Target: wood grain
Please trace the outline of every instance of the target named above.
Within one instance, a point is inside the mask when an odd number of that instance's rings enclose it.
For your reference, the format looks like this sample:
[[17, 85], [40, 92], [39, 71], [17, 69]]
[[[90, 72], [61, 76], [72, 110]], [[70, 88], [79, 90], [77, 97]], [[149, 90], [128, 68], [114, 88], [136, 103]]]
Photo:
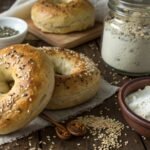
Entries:
[[30, 32], [39, 38], [54, 46], [62, 47], [63, 48], [72, 48], [79, 45], [94, 39], [98, 37], [102, 34], [102, 24], [97, 22], [93, 28], [80, 32], [76, 32], [68, 34], [55, 34], [45, 33], [40, 30], [34, 26], [32, 20], [26, 20], [27, 24], [28, 22], [29, 30], [28, 28], [29, 32]]

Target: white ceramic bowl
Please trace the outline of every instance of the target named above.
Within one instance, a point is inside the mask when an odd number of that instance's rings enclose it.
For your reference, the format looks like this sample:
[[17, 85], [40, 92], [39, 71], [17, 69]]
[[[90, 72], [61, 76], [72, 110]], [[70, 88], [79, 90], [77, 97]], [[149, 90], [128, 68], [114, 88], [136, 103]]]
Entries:
[[18, 18], [12, 17], [0, 17], [0, 26], [6, 26], [16, 30], [20, 32], [19, 33], [13, 36], [8, 37], [0, 38], [0, 48], [3, 48], [10, 45], [21, 43], [24, 39], [26, 35], [28, 28], [28, 27], [27, 23], [23, 20]]

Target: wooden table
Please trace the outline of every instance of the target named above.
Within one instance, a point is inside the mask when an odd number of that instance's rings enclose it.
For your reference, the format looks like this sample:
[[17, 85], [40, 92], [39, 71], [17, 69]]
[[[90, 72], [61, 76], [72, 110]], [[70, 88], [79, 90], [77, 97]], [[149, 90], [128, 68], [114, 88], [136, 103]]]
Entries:
[[[22, 150], [26, 149], [37, 150], [43, 149], [41, 150], [50, 150], [53, 144], [55, 143], [54, 150], [93, 150], [92, 142], [93, 140], [91, 136], [89, 139], [75, 138], [70, 139], [72, 140], [66, 141], [62, 141], [57, 138], [57, 136], [55, 139], [55, 133], [52, 127], [49, 127], [42, 130], [38, 131], [34, 133], [29, 136], [8, 144], [2, 145], [0, 148], [1, 150], [5, 150], [9, 149], [14, 150]], [[150, 140], [144, 138], [139, 135], [130, 128], [129, 129], [123, 118], [119, 110], [119, 107], [117, 103], [117, 97], [118, 96], [114, 95], [103, 103], [103, 104], [94, 109], [90, 112], [84, 114], [100, 115], [99, 112], [101, 109], [103, 112], [103, 116], [107, 115], [112, 118], [116, 118], [117, 119], [125, 124], [125, 130], [124, 130], [122, 135], [119, 140], [122, 140], [123, 146], [119, 149], [124, 150], [149, 150], [150, 148]], [[100, 55], [100, 42], [101, 38], [96, 39], [90, 42], [75, 48], [75, 50], [86, 54], [88, 56], [92, 58], [98, 65], [104, 78], [111, 83], [115, 85], [121, 85], [124, 81], [128, 79], [127, 77], [119, 75], [111, 69], [106, 66], [102, 61]], [[4, 10], [8, 9], [15, 0], [1, 0], [0, 3], [0, 12], [4, 11]], [[36, 46], [49, 45], [38, 39], [30, 37], [24, 42], [26, 43], [27, 42]], [[49, 141], [48, 141], [46, 137], [50, 137], [49, 136], [53, 138], [54, 143]], [[125, 141], [129, 141], [127, 145], [124, 144]], [[109, 112], [106, 108], [110, 108]], [[78, 143], [80, 143], [80, 146], [78, 146]], [[39, 142], [42, 141], [44, 142]]]

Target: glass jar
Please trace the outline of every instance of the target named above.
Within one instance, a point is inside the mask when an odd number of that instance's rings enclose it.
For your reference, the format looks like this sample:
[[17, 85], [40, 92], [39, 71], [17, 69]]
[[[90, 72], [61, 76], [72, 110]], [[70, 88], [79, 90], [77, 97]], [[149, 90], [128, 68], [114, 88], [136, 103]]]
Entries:
[[110, 66], [116, 69], [122, 73], [126, 73], [130, 75], [137, 75], [150, 74], [150, 0], [109, 0], [108, 7], [109, 5], [110, 10], [108, 15], [105, 19], [103, 36], [102, 45], [102, 50], [101, 54], [104, 61], [106, 63]]

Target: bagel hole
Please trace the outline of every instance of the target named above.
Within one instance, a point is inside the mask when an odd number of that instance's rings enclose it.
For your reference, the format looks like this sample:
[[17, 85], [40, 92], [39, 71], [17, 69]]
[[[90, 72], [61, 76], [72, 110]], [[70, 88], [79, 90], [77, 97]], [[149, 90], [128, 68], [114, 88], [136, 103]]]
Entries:
[[0, 94], [5, 94], [9, 92], [12, 88], [14, 84], [14, 80], [8, 80], [4, 82], [0, 82]]
[[55, 71], [56, 75], [60, 76], [64, 74], [58, 73], [60, 72], [56, 72]]
[[9, 90], [11, 90], [14, 85], [14, 80], [11, 80], [6, 82], [9, 87]]
[[64, 55], [60, 56], [62, 55], [59, 56], [55, 55], [51, 57], [50, 58], [50, 59], [54, 67], [55, 74], [59, 76], [67, 76], [73, 74], [74, 74], [74, 73], [76, 69], [76, 65], [74, 61], [73, 61], [68, 57], [67, 57]]
[[65, 75], [63, 76], [68, 75], [72, 74], [74, 66], [75, 65], [71, 64], [73, 63], [63, 57], [59, 58], [55, 58], [55, 56], [52, 60], [52, 61], [54, 65], [54, 69], [56, 74], [59, 75]]
[[57, 66], [55, 66], [55, 72], [56, 74], [61, 76], [64, 75], [70, 75], [72, 71], [72, 67], [65, 64], [66, 63], [63, 64], [63, 63]]

